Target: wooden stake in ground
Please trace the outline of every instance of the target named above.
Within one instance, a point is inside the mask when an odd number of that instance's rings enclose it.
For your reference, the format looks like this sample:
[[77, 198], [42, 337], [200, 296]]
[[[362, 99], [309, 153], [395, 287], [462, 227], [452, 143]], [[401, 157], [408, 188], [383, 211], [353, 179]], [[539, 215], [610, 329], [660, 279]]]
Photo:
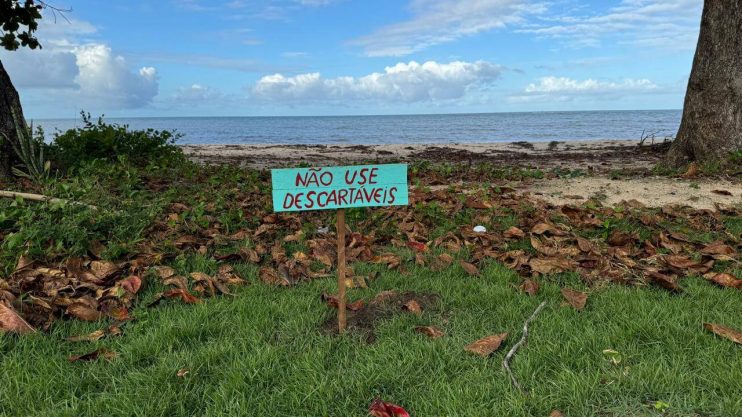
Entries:
[[338, 285], [338, 330], [341, 334], [345, 332], [346, 324], [346, 296], [345, 292], [346, 286], [346, 279], [345, 240], [345, 209], [337, 209], [337, 247], [338, 261], [337, 265]]

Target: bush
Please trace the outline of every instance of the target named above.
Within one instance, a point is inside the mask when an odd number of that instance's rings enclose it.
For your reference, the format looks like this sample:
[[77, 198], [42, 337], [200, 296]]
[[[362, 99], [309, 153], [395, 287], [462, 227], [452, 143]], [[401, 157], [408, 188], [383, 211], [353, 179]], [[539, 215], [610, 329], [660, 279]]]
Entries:
[[129, 130], [128, 125], [106, 124], [101, 117], [96, 123], [92, 121], [90, 115], [82, 112], [84, 127], [72, 129], [60, 134], [56, 134], [50, 146], [50, 154], [52, 159], [60, 168], [68, 170], [78, 168], [83, 164], [92, 160], [123, 161], [141, 167], [151, 163], [160, 164], [184, 161], [185, 157], [180, 149], [174, 144], [180, 135], [170, 131], [159, 131], [151, 129], [143, 130]]

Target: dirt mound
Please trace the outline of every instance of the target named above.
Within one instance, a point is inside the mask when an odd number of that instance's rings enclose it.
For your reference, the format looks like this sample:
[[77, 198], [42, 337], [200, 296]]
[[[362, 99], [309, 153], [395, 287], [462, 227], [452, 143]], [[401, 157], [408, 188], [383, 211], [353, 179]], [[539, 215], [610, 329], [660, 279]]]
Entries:
[[[433, 293], [405, 292], [401, 293], [394, 291], [384, 291], [377, 294], [375, 298], [356, 311], [347, 311], [347, 332], [359, 334], [370, 344], [376, 341], [375, 329], [378, 323], [389, 319], [398, 314], [410, 314], [415, 312], [410, 311], [409, 306], [415, 301], [422, 311], [435, 311], [439, 309], [440, 295]], [[323, 333], [333, 335], [338, 334], [337, 314], [334, 312], [321, 326]]]

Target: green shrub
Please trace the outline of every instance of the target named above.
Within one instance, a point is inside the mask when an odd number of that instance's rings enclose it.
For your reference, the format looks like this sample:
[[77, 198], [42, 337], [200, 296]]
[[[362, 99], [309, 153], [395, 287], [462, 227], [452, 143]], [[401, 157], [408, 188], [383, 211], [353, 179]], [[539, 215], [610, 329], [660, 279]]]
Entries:
[[89, 114], [82, 113], [84, 127], [72, 129], [60, 134], [56, 134], [50, 147], [51, 157], [60, 168], [68, 170], [78, 168], [84, 163], [94, 160], [123, 161], [136, 166], [145, 166], [151, 163], [161, 164], [173, 162], [182, 162], [185, 158], [180, 149], [174, 144], [181, 136], [168, 130], [160, 131], [151, 129], [143, 130], [130, 130], [127, 125], [107, 124], [100, 117], [97, 122], [93, 122]]

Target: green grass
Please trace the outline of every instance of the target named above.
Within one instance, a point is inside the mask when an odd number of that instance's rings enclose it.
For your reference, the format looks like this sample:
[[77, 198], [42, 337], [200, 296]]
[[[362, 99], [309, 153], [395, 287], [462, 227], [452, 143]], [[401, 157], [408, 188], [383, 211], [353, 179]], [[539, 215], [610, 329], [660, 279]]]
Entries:
[[[235, 291], [235, 296], [222, 296], [191, 307], [171, 301], [151, 309], [143, 308], [159, 288], [150, 284], [133, 313], [137, 320], [126, 325], [123, 336], [92, 343], [70, 343], [63, 338], [96, 330], [104, 324], [59, 320], [49, 332], [24, 337], [0, 335], [0, 415], [7, 416], [324, 416], [362, 416], [375, 395], [404, 406], [413, 416], [545, 416], [554, 408], [569, 416], [742, 416], [742, 348], [703, 330], [702, 322], [716, 322], [742, 329], [742, 298], [739, 291], [719, 289], [699, 278], [684, 279], [685, 294], [672, 295], [662, 289], [615, 286], [591, 290], [586, 309], [581, 312], [563, 306], [556, 281], [565, 280], [580, 289], [576, 279], [566, 274], [544, 283], [538, 297], [531, 298], [517, 291], [518, 276], [497, 264], [490, 264], [479, 278], [467, 277], [458, 265], [439, 273], [413, 268], [407, 276], [375, 266], [355, 265], [357, 272], [377, 270], [382, 274], [367, 290], [350, 290], [351, 299], [366, 298], [387, 289], [435, 292], [442, 296], [439, 309], [416, 316], [404, 313], [378, 325], [375, 344], [366, 344], [359, 335], [327, 336], [319, 328], [334, 312], [320, 301], [320, 292], [335, 290], [331, 278], [288, 289], [275, 289], [258, 282], [254, 268], [237, 265], [237, 270], [250, 279], [251, 285]], [[520, 338], [522, 323], [543, 299], [549, 304], [531, 325], [529, 342], [519, 350], [511, 366], [530, 394], [525, 397], [514, 389], [501, 365], [506, 351]], [[467, 353], [462, 347], [479, 338], [504, 331], [511, 333], [504, 346], [487, 360]], [[112, 362], [69, 363], [68, 355], [84, 353], [102, 345], [120, 354]], [[214, 265], [196, 256], [176, 262], [180, 272], [214, 269]], [[416, 325], [436, 325], [447, 333], [442, 339], [429, 339], [412, 331]], [[622, 362], [614, 366], [602, 352], [605, 348], [621, 352]], [[653, 407], [657, 400], [670, 405], [663, 415]], [[185, 379], [175, 376], [180, 368], [191, 369]]]

